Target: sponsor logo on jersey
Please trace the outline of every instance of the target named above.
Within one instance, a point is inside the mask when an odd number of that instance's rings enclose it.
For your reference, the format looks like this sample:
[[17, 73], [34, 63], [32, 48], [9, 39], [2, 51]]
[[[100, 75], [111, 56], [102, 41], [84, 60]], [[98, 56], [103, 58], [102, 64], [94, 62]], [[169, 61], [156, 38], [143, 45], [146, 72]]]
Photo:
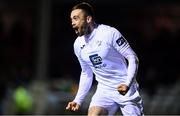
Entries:
[[89, 56], [90, 60], [91, 61], [93, 65], [97, 65], [102, 64], [102, 59], [99, 55], [98, 57], [98, 54], [94, 54], [94, 55]]
[[90, 60], [95, 68], [101, 68], [106, 66], [106, 64], [102, 64], [102, 59], [98, 54], [94, 54], [94, 55], [89, 56]]
[[116, 40], [116, 43], [120, 46], [126, 42], [125, 38], [122, 36], [120, 38]]

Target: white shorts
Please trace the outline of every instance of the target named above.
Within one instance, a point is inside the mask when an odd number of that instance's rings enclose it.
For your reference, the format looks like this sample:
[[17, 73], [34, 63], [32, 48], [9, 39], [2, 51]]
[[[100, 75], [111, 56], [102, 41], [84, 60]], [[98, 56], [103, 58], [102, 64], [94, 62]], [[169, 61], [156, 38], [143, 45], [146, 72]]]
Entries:
[[[92, 98], [89, 108], [93, 106], [97, 106], [105, 108], [107, 111], [108, 109], [108, 115], [114, 115], [119, 107], [121, 109], [121, 113], [124, 115], [139, 116], [143, 115], [143, 111], [142, 100], [137, 90], [134, 96], [133, 94], [133, 97], [122, 96], [119, 92], [114, 90], [115, 91], [99, 88], [98, 87], [95, 93]], [[130, 89], [129, 91], [131, 91]]]

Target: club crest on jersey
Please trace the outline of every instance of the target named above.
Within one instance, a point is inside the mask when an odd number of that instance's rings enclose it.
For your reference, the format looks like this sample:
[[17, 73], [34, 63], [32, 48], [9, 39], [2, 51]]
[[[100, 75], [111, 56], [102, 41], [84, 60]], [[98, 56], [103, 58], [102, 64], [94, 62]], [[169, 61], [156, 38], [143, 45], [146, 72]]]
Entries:
[[125, 38], [122, 36], [120, 38], [116, 40], [116, 43], [120, 46], [126, 42]]
[[101, 46], [102, 41], [98, 41], [96, 42], [98, 46]]
[[83, 45], [79, 48], [83, 49], [85, 46], [86, 45]]
[[95, 55], [91, 55], [89, 56], [90, 60], [95, 68], [99, 68], [107, 66], [104, 64], [102, 64], [102, 59], [99, 55], [98, 57], [98, 54], [93, 54]]

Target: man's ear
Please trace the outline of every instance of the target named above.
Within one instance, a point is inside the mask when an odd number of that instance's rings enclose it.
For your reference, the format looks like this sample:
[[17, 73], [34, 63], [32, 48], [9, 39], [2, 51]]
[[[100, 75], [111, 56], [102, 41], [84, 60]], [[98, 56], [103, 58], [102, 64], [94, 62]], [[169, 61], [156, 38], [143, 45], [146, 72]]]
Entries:
[[93, 22], [92, 21], [92, 17], [91, 16], [87, 16], [87, 23]]

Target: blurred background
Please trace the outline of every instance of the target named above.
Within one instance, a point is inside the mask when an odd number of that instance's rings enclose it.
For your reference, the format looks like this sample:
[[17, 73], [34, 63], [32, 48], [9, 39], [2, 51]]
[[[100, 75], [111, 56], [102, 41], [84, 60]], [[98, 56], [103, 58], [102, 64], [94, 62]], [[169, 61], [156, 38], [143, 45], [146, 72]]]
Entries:
[[[73, 99], [76, 93], [78, 86], [80, 71], [80, 66], [73, 52], [73, 43], [76, 37], [74, 32], [71, 27], [70, 16], [71, 8], [76, 4], [82, 1], [79, 0], [0, 0], [0, 85], [0, 114], [4, 115], [13, 114], [45, 114], [57, 114], [62, 115], [71, 114], [86, 114], [90, 100], [96, 88], [96, 82], [95, 80], [93, 86], [83, 104], [80, 112], [72, 113], [74, 112], [65, 111], [66, 104]], [[173, 0], [164, 0], [148, 1], [138, 0], [134, 1], [128, 0], [87, 0], [94, 6], [97, 23], [104, 23], [116, 27], [124, 36], [128, 41], [139, 57], [140, 63], [137, 79], [140, 85], [140, 90], [144, 103], [144, 111], [146, 115], [163, 114], [170, 115], [180, 114], [180, 65], [179, 61], [180, 57], [179, 53], [180, 31], [180, 2]], [[117, 110], [117, 114], [121, 114], [121, 112]]]

